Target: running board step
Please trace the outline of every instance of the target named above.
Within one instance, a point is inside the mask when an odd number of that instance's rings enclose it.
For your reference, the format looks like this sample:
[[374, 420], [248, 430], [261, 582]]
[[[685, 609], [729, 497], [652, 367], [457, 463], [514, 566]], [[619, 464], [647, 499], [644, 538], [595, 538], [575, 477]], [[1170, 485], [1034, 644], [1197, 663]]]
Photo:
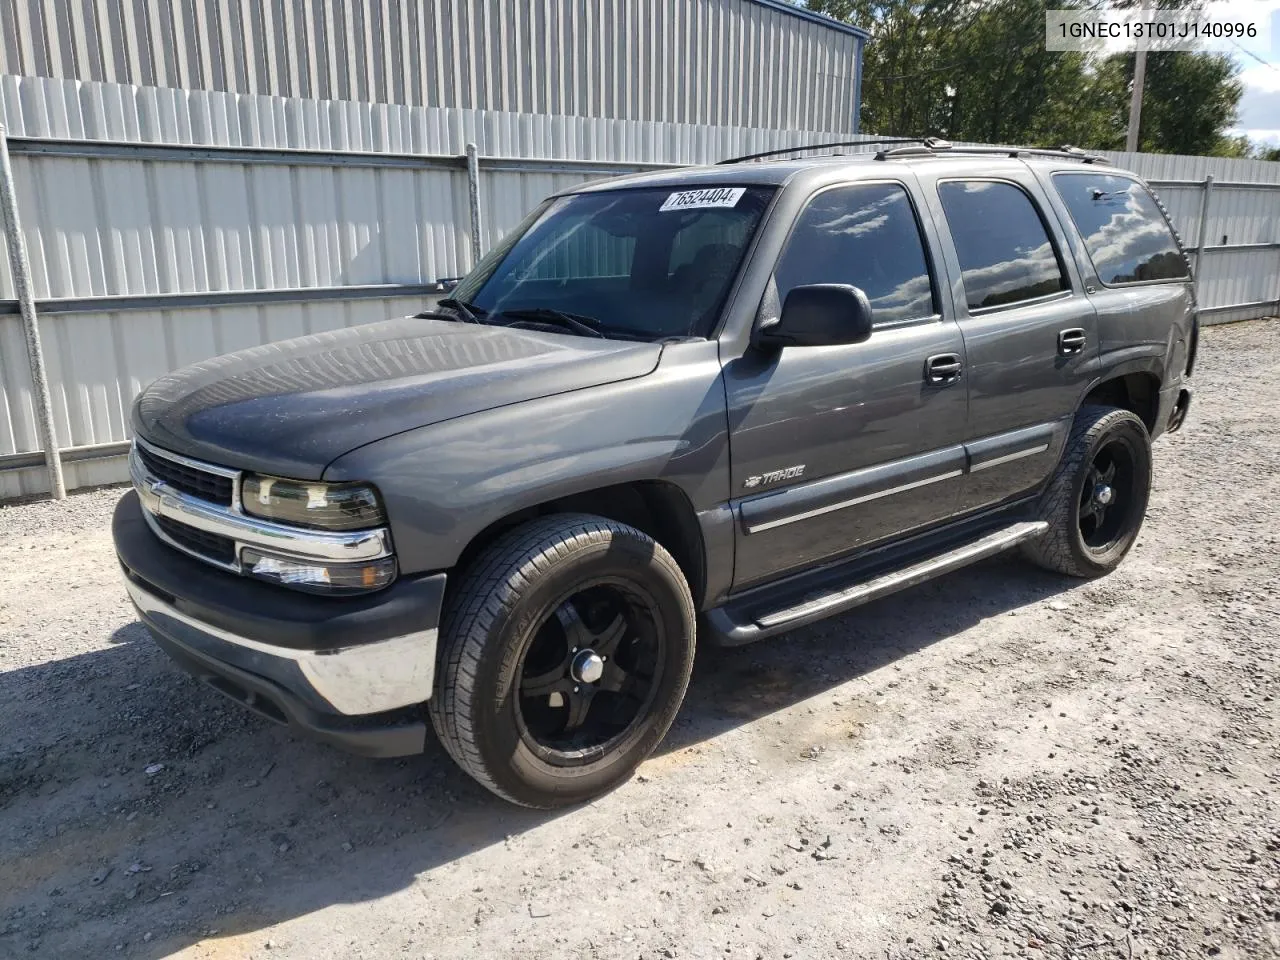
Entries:
[[708, 611], [709, 624], [723, 644], [736, 645], [749, 642], [802, 626], [953, 571], [1006, 550], [1046, 532], [1049, 525], [1043, 521], [1023, 521], [1007, 526], [915, 563], [843, 587], [812, 592], [802, 597], [800, 601], [776, 610], [760, 611], [758, 603], [747, 617], [739, 619], [731, 605]]

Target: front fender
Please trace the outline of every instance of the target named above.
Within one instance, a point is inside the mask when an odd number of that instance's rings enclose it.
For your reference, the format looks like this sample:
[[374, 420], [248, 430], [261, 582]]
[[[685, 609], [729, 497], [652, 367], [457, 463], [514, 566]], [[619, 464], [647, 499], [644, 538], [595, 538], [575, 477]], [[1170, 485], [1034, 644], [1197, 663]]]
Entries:
[[361, 480], [376, 483], [385, 502], [401, 571], [408, 573], [451, 568], [474, 536], [505, 517], [552, 500], [626, 482], [661, 479], [682, 488], [696, 511], [709, 511], [728, 500], [729, 469], [725, 399], [715, 342], [701, 341], [666, 345], [657, 369], [645, 377], [513, 404], [413, 430], [368, 444], [337, 458], [324, 472], [325, 480]]

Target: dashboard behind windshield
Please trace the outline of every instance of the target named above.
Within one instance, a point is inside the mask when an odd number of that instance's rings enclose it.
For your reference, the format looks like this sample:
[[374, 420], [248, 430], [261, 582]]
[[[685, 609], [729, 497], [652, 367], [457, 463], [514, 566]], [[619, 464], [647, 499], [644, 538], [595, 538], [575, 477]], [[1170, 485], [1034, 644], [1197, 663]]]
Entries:
[[570, 195], [549, 202], [504, 239], [453, 292], [453, 297], [482, 316], [527, 315], [531, 311], [554, 311], [581, 319], [605, 334], [648, 339], [709, 335], [774, 190], [770, 187], [719, 186], [708, 188], [660, 188], [626, 189]]

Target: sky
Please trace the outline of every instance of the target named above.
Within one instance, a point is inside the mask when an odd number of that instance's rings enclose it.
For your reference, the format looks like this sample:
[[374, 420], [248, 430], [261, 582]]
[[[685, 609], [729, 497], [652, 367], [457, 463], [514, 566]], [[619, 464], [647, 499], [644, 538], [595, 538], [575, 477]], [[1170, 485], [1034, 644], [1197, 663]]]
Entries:
[[1240, 104], [1237, 128], [1231, 132], [1242, 132], [1254, 140], [1272, 145], [1280, 145], [1280, 16], [1280, 0], [1223, 0], [1212, 4], [1216, 8], [1258, 19], [1269, 14], [1272, 22], [1272, 47], [1270, 52], [1257, 51], [1257, 58], [1236, 50], [1232, 55], [1242, 68], [1240, 78], [1246, 87]]

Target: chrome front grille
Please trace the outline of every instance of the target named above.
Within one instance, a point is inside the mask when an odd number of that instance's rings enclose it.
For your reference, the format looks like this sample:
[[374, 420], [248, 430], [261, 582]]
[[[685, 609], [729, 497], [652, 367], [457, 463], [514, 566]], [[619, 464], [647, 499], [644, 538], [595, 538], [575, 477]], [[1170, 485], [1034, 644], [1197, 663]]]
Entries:
[[232, 539], [203, 531], [163, 516], [155, 517], [156, 526], [166, 535], [170, 542], [184, 550], [220, 566], [233, 567], [236, 561], [236, 543]]
[[137, 453], [149, 473], [163, 481], [175, 489], [210, 502], [230, 507], [233, 502], [235, 483], [234, 475], [226, 472], [216, 473], [194, 466], [194, 461], [181, 461], [158, 455], [142, 445], [137, 445]]
[[249, 547], [295, 559], [340, 562], [362, 562], [392, 556], [390, 533], [386, 528], [343, 532], [306, 529], [265, 520], [243, 512], [240, 497], [240, 471], [183, 457], [135, 438], [130, 458], [130, 471], [143, 508], [144, 517], [157, 537], [176, 549], [225, 570], [239, 573], [241, 547]]

